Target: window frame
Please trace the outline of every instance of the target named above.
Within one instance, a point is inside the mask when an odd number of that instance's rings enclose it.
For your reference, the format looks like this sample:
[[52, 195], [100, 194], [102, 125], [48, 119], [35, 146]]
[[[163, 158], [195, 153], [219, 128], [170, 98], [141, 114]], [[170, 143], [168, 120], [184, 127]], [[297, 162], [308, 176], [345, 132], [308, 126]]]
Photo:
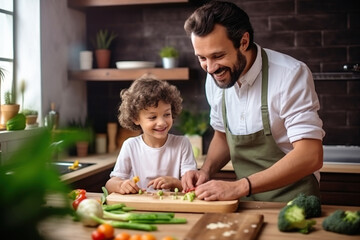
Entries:
[[[4, 83], [0, 82], [0, 104], [2, 103], [2, 99], [4, 95], [5, 91], [6, 91], [10, 90], [12, 94], [13, 99], [16, 99], [16, 80], [15, 82], [16, 76], [15, 66], [16, 64], [16, 49], [15, 45], [16, 41], [16, 20], [15, 16], [16, 8], [16, 1], [14, 0], [4, 0], [7, 1], [12, 1], [12, 5], [13, 7], [12, 11], [6, 10], [0, 7], [0, 13], [8, 15], [12, 17], [12, 35], [13, 33], [12, 40], [12, 58], [0, 57], [0, 62], [6, 63], [10, 63], [12, 64], [12, 68], [10, 70], [12, 71], [12, 75], [5, 75], [5, 79], [2, 80], [5, 81], [11, 81], [9, 85], [10, 86], [12, 86], [8, 89], [4, 90], [3, 84]], [[10, 69], [5, 69], [5, 70], [9, 70]]]

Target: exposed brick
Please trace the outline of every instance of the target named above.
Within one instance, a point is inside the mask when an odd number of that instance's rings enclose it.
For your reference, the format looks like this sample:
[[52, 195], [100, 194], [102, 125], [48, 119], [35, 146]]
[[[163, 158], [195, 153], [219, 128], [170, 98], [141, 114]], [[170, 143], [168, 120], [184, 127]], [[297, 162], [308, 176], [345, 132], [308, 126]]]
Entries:
[[342, 61], [346, 62], [347, 56], [346, 58], [347, 52], [346, 48], [338, 47], [330, 47], [326, 48], [316, 47], [299, 47], [295, 49], [283, 49], [283, 51], [291, 56], [293, 56], [305, 62], [325, 62], [338, 61]]
[[339, 30], [337, 31], [324, 31], [323, 36], [324, 47], [325, 46], [344, 45], [353, 45], [355, 44], [360, 45], [360, 31]]
[[[360, 62], [360, 10], [358, 0], [328, 0], [324, 1], [308, 0], [231, 0], [248, 12], [255, 34], [255, 41], [262, 46], [288, 54], [306, 63], [313, 73], [320, 72], [342, 71], [343, 64]], [[134, 60], [155, 61], [157, 67], [161, 67], [161, 60], [157, 53], [163, 45], [175, 45], [180, 51], [179, 65], [190, 68], [190, 81], [173, 81], [178, 87], [184, 99], [183, 106], [187, 108], [197, 106], [204, 108], [208, 107], [204, 92], [205, 73], [201, 68], [195, 55], [190, 40], [186, 35], [183, 29], [184, 21], [200, 3], [207, 0], [195, 0], [185, 4], [166, 4], [89, 8], [85, 10], [87, 25], [86, 23], [87, 42], [89, 49], [92, 49], [91, 40], [99, 29], [108, 29], [117, 32], [118, 37], [112, 45], [111, 67], [115, 67], [115, 62], [121, 60]], [[323, 120], [326, 133], [324, 144], [355, 145], [360, 145], [360, 129], [359, 125], [360, 103], [360, 79], [351, 81], [341, 80], [314, 80], [321, 106], [319, 113]], [[116, 117], [120, 90], [129, 86], [131, 81], [116, 82], [96, 81], [87, 82], [88, 108], [88, 116], [94, 119], [96, 132], [106, 132], [106, 123], [110, 121], [116, 121]], [[203, 141], [208, 143], [213, 135], [209, 133]]]
[[269, 22], [268, 17], [251, 17], [250, 19], [252, 26], [253, 27], [255, 36], [257, 35], [257, 33], [264, 31], [269, 31]]
[[349, 25], [350, 29], [354, 30], [358, 30], [360, 27], [360, 15], [359, 13], [349, 14]]
[[323, 140], [323, 144], [326, 145], [360, 145], [360, 132], [359, 127], [330, 127], [328, 128], [324, 128], [326, 134]]
[[290, 47], [294, 47], [294, 32], [261, 32], [256, 34], [255, 38], [255, 42], [259, 43], [262, 47], [273, 48]]
[[351, 126], [355, 126], [360, 127], [360, 111], [349, 111], [347, 114], [348, 121], [348, 125]]
[[272, 31], [279, 31], [300, 30], [313, 30], [336, 29], [346, 29], [347, 25], [347, 18], [346, 14], [328, 14], [326, 15], [308, 15], [286, 16], [274, 16], [270, 17], [270, 25]]
[[315, 88], [318, 95], [323, 96], [343, 95], [347, 94], [347, 81], [343, 81], [325, 80], [317, 80], [319, 81], [315, 81]]
[[250, 17], [255, 16], [261, 16], [268, 15], [266, 16], [275, 15], [290, 15], [295, 13], [295, 8], [294, 1], [282, 0], [283, 1], [276, 0], [278, 1], [251, 1], [238, 4]]
[[308, 47], [321, 46], [322, 42], [321, 41], [321, 32], [319, 31], [304, 31], [300, 32], [297, 32], [295, 36], [296, 36], [296, 46], [299, 47]]
[[[329, 127], [333, 127], [346, 126], [347, 124], [347, 112], [345, 111], [331, 111], [333, 112], [325, 111], [320, 111], [319, 114], [320, 118], [323, 120], [323, 124], [325, 128]], [[324, 108], [322, 105], [321, 108]]]
[[328, 0], [324, 1], [314, 0], [298, 0], [297, 3], [297, 9], [299, 14], [311, 14], [324, 13], [345, 12], [359, 12], [360, 7], [359, 5], [359, 1], [357, 0]]
[[336, 97], [332, 96], [324, 96], [321, 98], [323, 102], [322, 101], [322, 106], [326, 106], [327, 111], [328, 110], [360, 110], [360, 96], [337, 95]]
[[348, 94], [350, 95], [359, 96], [360, 94], [360, 73], [357, 80], [349, 81], [348, 82]]
[[349, 62], [360, 63], [360, 46], [352, 46], [354, 47], [349, 47]]

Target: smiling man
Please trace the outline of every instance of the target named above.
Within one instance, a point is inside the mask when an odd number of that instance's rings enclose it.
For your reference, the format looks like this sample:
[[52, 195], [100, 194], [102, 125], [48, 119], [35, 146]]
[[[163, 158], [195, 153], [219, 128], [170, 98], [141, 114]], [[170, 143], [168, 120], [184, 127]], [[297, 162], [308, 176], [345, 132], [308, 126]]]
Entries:
[[[240, 199], [266, 201], [289, 201], [300, 193], [310, 194], [319, 196], [319, 170], [322, 166], [323, 158], [322, 139], [325, 133], [322, 128], [322, 122], [318, 115], [319, 103], [315, 90], [311, 72], [305, 64], [287, 55], [261, 47], [253, 41], [254, 32], [247, 14], [233, 3], [213, 1], [199, 8], [186, 20], [184, 28], [190, 37], [195, 53], [203, 70], [207, 72], [206, 87], [206, 95], [211, 108], [211, 125], [215, 130], [213, 138], [210, 144], [205, 162], [199, 171], [188, 171], [182, 179], [182, 185], [185, 191], [194, 187], [198, 198], [208, 200], [223, 200]], [[211, 180], [212, 176], [231, 160], [238, 180], [232, 182]]]

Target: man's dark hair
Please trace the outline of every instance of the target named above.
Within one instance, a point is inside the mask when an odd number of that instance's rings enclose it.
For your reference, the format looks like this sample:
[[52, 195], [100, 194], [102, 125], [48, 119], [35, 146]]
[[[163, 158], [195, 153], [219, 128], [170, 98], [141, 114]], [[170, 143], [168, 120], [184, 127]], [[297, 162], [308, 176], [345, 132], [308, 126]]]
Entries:
[[205, 36], [211, 32], [216, 24], [224, 26], [227, 30], [228, 38], [232, 41], [235, 48], [240, 48], [240, 41], [244, 33], [248, 32], [250, 36], [248, 49], [254, 47], [253, 38], [254, 33], [248, 16], [246, 12], [233, 3], [229, 2], [219, 1], [212, 1], [197, 9], [186, 21], [184, 27], [185, 31], [189, 36], [193, 33], [198, 36]]

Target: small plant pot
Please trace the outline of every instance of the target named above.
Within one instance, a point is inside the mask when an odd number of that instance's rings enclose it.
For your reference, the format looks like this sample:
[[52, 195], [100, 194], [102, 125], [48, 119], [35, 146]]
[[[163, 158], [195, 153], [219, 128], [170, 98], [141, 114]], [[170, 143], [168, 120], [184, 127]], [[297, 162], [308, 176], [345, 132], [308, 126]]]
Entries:
[[85, 141], [81, 141], [76, 143], [77, 156], [80, 157], [86, 157], [88, 154], [89, 143]]
[[29, 125], [34, 125], [36, 123], [38, 115], [27, 115], [26, 118], [26, 124]]
[[162, 57], [163, 67], [163, 68], [168, 69], [172, 68], [176, 68], [177, 66], [177, 60], [176, 58], [168, 57], [164, 57], [163, 59]]
[[95, 53], [97, 65], [98, 68], [109, 68], [110, 64], [110, 57], [111, 53], [110, 50], [106, 49], [98, 49], [94, 51], [96, 52]]
[[0, 125], [0, 129], [6, 129], [6, 122], [17, 115], [19, 111], [20, 105], [18, 104], [4, 104], [2, 105], [1, 106], [1, 112]]

